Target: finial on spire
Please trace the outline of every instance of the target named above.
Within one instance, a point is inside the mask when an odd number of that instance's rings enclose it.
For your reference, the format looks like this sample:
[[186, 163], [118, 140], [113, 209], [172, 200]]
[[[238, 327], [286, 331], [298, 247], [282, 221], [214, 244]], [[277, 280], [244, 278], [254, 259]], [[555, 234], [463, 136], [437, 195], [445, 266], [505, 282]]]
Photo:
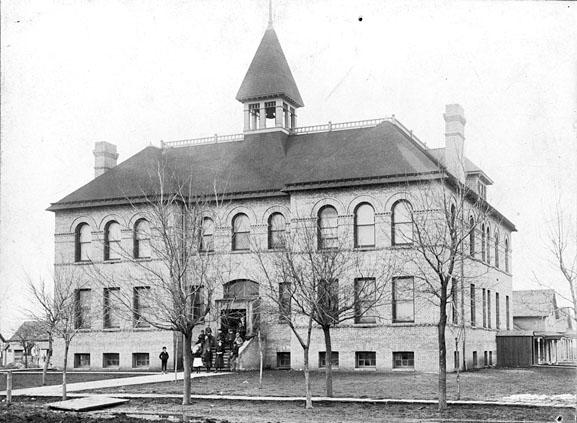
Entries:
[[268, 27], [269, 29], [273, 27], [272, 7], [272, 0], [269, 0], [269, 14]]

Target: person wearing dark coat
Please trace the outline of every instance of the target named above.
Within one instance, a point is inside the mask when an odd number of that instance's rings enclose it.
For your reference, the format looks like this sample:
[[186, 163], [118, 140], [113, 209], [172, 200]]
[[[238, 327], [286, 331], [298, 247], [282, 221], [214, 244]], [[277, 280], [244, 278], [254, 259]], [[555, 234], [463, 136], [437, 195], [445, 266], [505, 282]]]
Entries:
[[212, 330], [208, 326], [205, 331], [205, 338], [203, 344], [203, 355], [202, 357], [204, 365], [209, 373], [212, 366], [212, 349], [214, 345], [214, 338], [212, 335]]
[[217, 341], [216, 349], [216, 353], [215, 366], [217, 372], [222, 370], [224, 366], [224, 361], [225, 345], [222, 339], [221, 339]]
[[227, 333], [225, 337], [225, 343], [226, 347], [230, 350], [232, 350], [235, 338], [235, 336], [234, 332], [232, 328], [230, 328]]
[[161, 361], [161, 366], [162, 372], [163, 374], [167, 372], [167, 364], [169, 357], [166, 347], [163, 347], [159, 357]]

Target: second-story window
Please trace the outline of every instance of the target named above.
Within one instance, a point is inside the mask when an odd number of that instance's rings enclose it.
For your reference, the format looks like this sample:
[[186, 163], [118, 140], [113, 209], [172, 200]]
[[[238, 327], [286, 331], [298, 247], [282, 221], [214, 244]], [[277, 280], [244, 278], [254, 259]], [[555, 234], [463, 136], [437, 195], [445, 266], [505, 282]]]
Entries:
[[235, 251], [250, 250], [250, 222], [247, 215], [241, 213], [236, 215], [233, 219], [232, 224], [233, 228], [232, 241], [232, 249]]
[[200, 247], [201, 251], [210, 252], [214, 251], [214, 221], [206, 216], [202, 222], [201, 234]]
[[509, 272], [509, 242], [507, 238], [505, 238], [505, 249], [504, 253], [505, 269], [506, 272]]
[[498, 269], [500, 265], [499, 248], [499, 233], [497, 232], [495, 232], [494, 245], [494, 259], [495, 265]]
[[121, 238], [121, 232], [120, 225], [115, 221], [111, 221], [106, 224], [104, 234], [104, 260], [119, 260], [121, 256], [120, 244]]
[[400, 200], [395, 203], [392, 208], [392, 245], [408, 245], [412, 244], [413, 240], [412, 206], [407, 200]]
[[90, 261], [91, 234], [91, 230], [89, 225], [85, 223], [77, 225], [75, 232], [75, 262]]
[[336, 209], [331, 206], [325, 206], [319, 211], [318, 218], [318, 245], [319, 249], [329, 249], [338, 247], [338, 217]]
[[149, 222], [144, 219], [139, 219], [134, 226], [134, 233], [133, 237], [134, 245], [134, 258], [149, 258], [151, 254], [150, 247], [150, 233]]
[[487, 225], [486, 232], [486, 262], [489, 264], [491, 264], [491, 250], [490, 237], [490, 229], [489, 225]]
[[485, 226], [486, 225], [482, 224], [481, 229], [481, 260], [484, 262], [486, 258], [486, 237]]
[[475, 232], [476, 228], [475, 227], [475, 223], [473, 217], [470, 217], [469, 222], [469, 248], [470, 256], [473, 257], [475, 256], [475, 241], [476, 243], [475, 236]]
[[284, 248], [285, 244], [285, 238], [286, 226], [285, 217], [280, 213], [272, 213], [268, 220], [268, 245], [269, 249], [280, 249]]
[[355, 247], [375, 247], [375, 219], [373, 207], [367, 203], [363, 203], [358, 206], [355, 211]]

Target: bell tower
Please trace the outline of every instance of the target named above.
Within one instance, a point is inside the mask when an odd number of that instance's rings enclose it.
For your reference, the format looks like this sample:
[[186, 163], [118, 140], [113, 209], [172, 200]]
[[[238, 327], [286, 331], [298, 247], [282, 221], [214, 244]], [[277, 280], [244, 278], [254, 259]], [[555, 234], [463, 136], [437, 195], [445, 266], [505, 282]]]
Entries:
[[269, 1], [269, 19], [268, 26], [236, 96], [237, 100], [243, 104], [244, 118], [244, 132], [267, 132], [273, 130], [284, 130], [289, 132], [296, 128], [297, 119], [296, 110], [304, 104], [273, 26], [272, 17], [272, 8]]

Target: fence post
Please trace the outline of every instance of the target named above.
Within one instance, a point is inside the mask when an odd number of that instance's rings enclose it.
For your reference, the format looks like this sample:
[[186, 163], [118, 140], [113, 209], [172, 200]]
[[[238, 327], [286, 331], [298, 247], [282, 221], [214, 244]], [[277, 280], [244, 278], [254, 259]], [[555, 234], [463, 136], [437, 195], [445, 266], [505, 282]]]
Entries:
[[6, 375], [7, 377], [6, 396], [7, 403], [11, 403], [12, 393], [12, 371], [7, 371]]

